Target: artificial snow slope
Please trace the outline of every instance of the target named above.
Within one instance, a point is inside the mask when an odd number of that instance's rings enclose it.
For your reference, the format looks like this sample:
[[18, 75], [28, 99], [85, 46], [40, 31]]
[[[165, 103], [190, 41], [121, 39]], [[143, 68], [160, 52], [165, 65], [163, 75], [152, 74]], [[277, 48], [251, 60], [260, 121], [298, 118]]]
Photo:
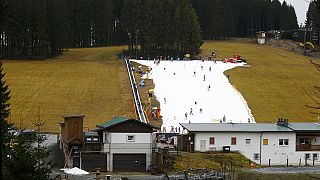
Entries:
[[176, 130], [179, 131], [179, 123], [184, 123], [188, 122], [195, 123], [218, 123], [222, 122], [231, 123], [250, 123], [255, 122], [250, 110], [246, 102], [240, 93], [230, 84], [228, 79], [223, 73], [224, 71], [239, 66], [243, 66], [245, 63], [237, 63], [239, 64], [208, 61], [161, 61], [158, 65], [154, 61], [140, 60], [134, 60], [135, 62], [152, 68], [152, 70], [145, 78], [153, 79], [154, 85], [155, 83], [154, 94], [160, 103], [161, 113], [163, 120], [162, 131], [171, 132]]

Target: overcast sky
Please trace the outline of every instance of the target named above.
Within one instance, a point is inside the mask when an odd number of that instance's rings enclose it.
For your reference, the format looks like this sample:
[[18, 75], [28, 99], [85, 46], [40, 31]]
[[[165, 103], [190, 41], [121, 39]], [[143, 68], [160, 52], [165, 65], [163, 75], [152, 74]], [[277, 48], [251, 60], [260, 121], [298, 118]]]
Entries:
[[[300, 25], [301, 23], [305, 24], [304, 23], [306, 19], [306, 13], [308, 9], [309, 3], [307, 2], [311, 0], [285, 0], [287, 3], [292, 5], [295, 9], [297, 16], [298, 24]], [[281, 4], [283, 1], [284, 0], [280, 0]]]

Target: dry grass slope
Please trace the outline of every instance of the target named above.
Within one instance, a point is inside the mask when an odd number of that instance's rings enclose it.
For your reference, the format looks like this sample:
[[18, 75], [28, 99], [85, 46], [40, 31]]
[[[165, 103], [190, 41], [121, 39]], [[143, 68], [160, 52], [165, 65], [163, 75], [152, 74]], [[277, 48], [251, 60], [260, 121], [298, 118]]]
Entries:
[[219, 42], [209, 42], [204, 43], [202, 47], [202, 57], [207, 56], [211, 50], [216, 50], [217, 54], [219, 58], [232, 57], [233, 54], [240, 54], [253, 67], [247, 68], [237, 68], [228, 71], [224, 73], [230, 75], [230, 81], [242, 94], [247, 101], [257, 122], [275, 122], [277, 118], [282, 117], [287, 118], [291, 121], [298, 121], [315, 122], [320, 112], [314, 109], [306, 107], [306, 105], [316, 105], [307, 94], [305, 90], [312, 95], [313, 86], [319, 84], [320, 80], [320, 73], [310, 62], [310, 58], [282, 49], [274, 48], [269, 46], [245, 43]]
[[190, 169], [204, 168], [212, 170], [220, 170], [222, 164], [223, 166], [226, 162], [229, 166], [232, 163], [235, 168], [247, 168], [249, 163], [249, 160], [240, 154], [236, 153], [211, 153], [213, 154], [207, 153], [193, 153], [181, 152], [178, 156], [172, 155], [175, 159], [175, 163], [172, 171], [181, 171], [185, 170]]
[[125, 46], [119, 46], [115, 47], [96, 48], [82, 49], [71, 49], [59, 57], [55, 59], [28, 61], [23, 61], [9, 60], [4, 62], [4, 69], [6, 73], [5, 79], [11, 90], [11, 117], [8, 119], [19, 127], [26, 128], [34, 128], [31, 121], [39, 117], [47, 121], [44, 128], [45, 131], [56, 132], [60, 131], [58, 122], [63, 120], [61, 116], [67, 114], [78, 114], [80, 113], [85, 115], [84, 126], [92, 129], [97, 124], [110, 119], [114, 116], [120, 116], [135, 117], [134, 105], [128, 77], [124, 62], [117, 60], [116, 54], [122, 51]]

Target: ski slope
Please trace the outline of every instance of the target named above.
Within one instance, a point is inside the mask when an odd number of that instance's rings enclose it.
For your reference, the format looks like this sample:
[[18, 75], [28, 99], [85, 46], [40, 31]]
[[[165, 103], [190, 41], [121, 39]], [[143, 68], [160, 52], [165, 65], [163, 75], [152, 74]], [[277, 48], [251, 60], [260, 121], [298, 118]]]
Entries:
[[162, 131], [165, 132], [179, 132], [181, 131], [179, 123], [249, 123], [247, 122], [254, 123], [255, 121], [247, 104], [243, 97], [229, 82], [228, 78], [222, 73], [225, 71], [240, 66], [244, 66], [246, 63], [224, 63], [220, 61], [215, 62], [211, 61], [201, 61], [197, 60], [189, 61], [162, 61], [158, 64], [153, 61], [143, 60], [132, 60], [135, 62], [152, 68], [151, 73], [142, 77], [152, 79], [155, 85], [154, 94], [159, 102], [160, 102], [161, 114], [163, 120]]

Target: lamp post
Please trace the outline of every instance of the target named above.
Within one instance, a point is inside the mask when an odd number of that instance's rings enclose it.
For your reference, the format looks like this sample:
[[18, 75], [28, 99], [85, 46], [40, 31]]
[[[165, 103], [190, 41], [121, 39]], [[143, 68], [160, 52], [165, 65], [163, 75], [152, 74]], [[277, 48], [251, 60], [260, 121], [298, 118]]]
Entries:
[[191, 152], [191, 137], [190, 136], [188, 137], [189, 143], [189, 152]]
[[135, 46], [136, 50], [136, 59], [138, 59], [138, 36], [139, 30], [136, 30], [136, 35], [135, 33], [136, 37], [136, 48]]
[[307, 29], [305, 27], [304, 32], [304, 54], [306, 57], [306, 37], [307, 33], [306, 35]]
[[132, 42], [131, 44], [131, 34], [132, 33], [128, 32], [129, 40], [129, 60], [131, 57], [131, 48], [132, 50], [131, 46]]

